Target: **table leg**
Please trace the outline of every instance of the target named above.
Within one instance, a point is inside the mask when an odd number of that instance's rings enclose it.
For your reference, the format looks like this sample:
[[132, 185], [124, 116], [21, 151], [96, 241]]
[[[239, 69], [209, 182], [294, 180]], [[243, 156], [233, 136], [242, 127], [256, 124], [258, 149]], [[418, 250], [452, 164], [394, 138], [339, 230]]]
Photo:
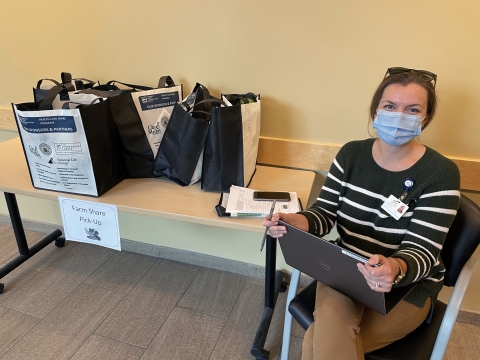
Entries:
[[[62, 246], [64, 240], [57, 239], [63, 234], [60, 230], [56, 230], [51, 233], [35, 244], [30, 249], [28, 246], [18, 206], [15, 195], [11, 193], [5, 193], [6, 202], [19, 251], [19, 256], [18, 256], [0, 268], [0, 279], [1, 279], [46, 246], [53, 241], [59, 241], [56, 246]], [[4, 289], [4, 284], [0, 282], [0, 293], [2, 293]]]
[[20, 254], [27, 256], [29, 255], [29, 250], [21, 218], [18, 206], [15, 195], [11, 193], [4, 193], [12, 225]]
[[266, 255], [265, 278], [265, 306], [263, 312], [251, 350], [251, 354], [257, 358], [257, 360], [267, 360], [269, 356], [270, 352], [264, 349], [265, 342], [267, 337], [269, 328], [273, 315], [278, 295], [283, 285], [283, 272], [276, 270], [276, 258], [277, 242], [275, 238], [268, 236], [266, 243]]

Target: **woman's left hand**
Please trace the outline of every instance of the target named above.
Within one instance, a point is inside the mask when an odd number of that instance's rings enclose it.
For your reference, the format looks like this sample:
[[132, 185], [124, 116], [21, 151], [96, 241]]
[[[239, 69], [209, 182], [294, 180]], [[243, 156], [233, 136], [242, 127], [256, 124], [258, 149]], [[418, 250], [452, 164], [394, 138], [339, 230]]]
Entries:
[[399, 274], [399, 268], [395, 260], [376, 254], [371, 257], [365, 264], [359, 263], [357, 264], [358, 270], [362, 273], [371, 289], [378, 292], [388, 292], [392, 289], [393, 281]]

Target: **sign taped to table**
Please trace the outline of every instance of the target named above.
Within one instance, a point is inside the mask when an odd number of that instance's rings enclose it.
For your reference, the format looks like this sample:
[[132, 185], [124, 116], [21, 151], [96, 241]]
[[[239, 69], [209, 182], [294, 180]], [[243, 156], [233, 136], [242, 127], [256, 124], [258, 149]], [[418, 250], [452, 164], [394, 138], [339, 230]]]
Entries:
[[66, 240], [77, 241], [101, 246], [117, 250], [121, 250], [117, 207], [112, 205], [73, 199], [62, 197], [58, 197], [61, 211], [64, 230]]

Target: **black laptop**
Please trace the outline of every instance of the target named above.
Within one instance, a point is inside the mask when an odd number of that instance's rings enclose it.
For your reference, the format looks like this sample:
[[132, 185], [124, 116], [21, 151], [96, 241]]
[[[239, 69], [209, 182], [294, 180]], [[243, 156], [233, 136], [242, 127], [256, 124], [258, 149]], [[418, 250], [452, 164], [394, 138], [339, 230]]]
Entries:
[[315, 236], [284, 222], [279, 221], [280, 225], [286, 226], [288, 232], [278, 239], [287, 264], [359, 302], [383, 315], [388, 313], [412, 290], [415, 284], [393, 288], [387, 293], [373, 291], [366, 282], [364, 277], [357, 267], [357, 263], [369, 261], [365, 257], [346, 249], [334, 243]]

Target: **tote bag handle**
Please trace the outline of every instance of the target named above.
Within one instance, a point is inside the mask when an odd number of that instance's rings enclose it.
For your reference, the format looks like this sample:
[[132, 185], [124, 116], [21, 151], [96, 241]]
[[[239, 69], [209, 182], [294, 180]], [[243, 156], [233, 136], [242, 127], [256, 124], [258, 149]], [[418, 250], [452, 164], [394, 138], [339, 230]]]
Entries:
[[57, 81], [53, 79], [49, 78], [46, 78], [38, 80], [36, 88], [39, 89], [40, 89], [41, 85], [43, 81], [50, 81], [54, 83], [56, 87], [57, 86], [61, 86], [61, 84]]
[[181, 102], [181, 103], [185, 108], [187, 112], [200, 112], [210, 114], [210, 112], [200, 111], [194, 111], [194, 109], [197, 105], [204, 104], [211, 104], [213, 103], [222, 105], [226, 106], [225, 102], [219, 99], [213, 98], [209, 99], [208, 99], [200, 101], [192, 106], [188, 105], [189, 104], [185, 102]]
[[162, 76], [159, 80], [158, 84], [158, 88], [166, 88], [175, 86], [175, 82], [173, 80], [170, 76]]
[[38, 107], [39, 110], [51, 110], [52, 108], [53, 101], [55, 100], [56, 96], [60, 94], [63, 91], [65, 91], [65, 87], [61, 85], [57, 85], [59, 86], [55, 86], [49, 90], [45, 97], [42, 99]]
[[93, 88], [96, 82], [93, 81], [85, 78], [75, 78], [71, 80], [75, 83], [76, 90], [82, 90], [86, 89]]
[[86, 89], [84, 90], [80, 90], [73, 93], [76, 94], [91, 94], [95, 95], [99, 97], [106, 98], [124, 93], [126, 91], [124, 90], [102, 90], [90, 89]]
[[[197, 119], [204, 122], [209, 122], [211, 114], [212, 103], [213, 104], [218, 104], [226, 106], [226, 104], [221, 100], [214, 98], [211, 99], [203, 100], [197, 103], [192, 107], [187, 110], [191, 115], [193, 118], [195, 113], [196, 114], [203, 114], [207, 115], [207, 119]], [[208, 111], [196, 110], [195, 109], [196, 106], [201, 104], [209, 104]], [[181, 103], [187, 106], [189, 105], [185, 103], [184, 103]]]
[[72, 83], [72, 76], [70, 73], [66, 72], [62, 72], [61, 75], [62, 84], [67, 91], [75, 91], [75, 88]]
[[76, 102], [69, 101], [65, 102], [62, 106], [62, 109], [70, 109], [69, 104], [74, 104], [76, 109], [86, 106], [92, 105], [96, 103], [98, 101], [99, 103], [104, 101], [104, 99], [102, 98], [96, 98], [89, 103], [91, 104], [84, 104]]
[[114, 80], [110, 80], [112, 81], [108, 81], [106, 85], [113, 86], [115, 85], [115, 83], [121, 84], [125, 86], [129, 87], [134, 90], [151, 90], [154, 88], [146, 86], [136, 85], [121, 82]]

